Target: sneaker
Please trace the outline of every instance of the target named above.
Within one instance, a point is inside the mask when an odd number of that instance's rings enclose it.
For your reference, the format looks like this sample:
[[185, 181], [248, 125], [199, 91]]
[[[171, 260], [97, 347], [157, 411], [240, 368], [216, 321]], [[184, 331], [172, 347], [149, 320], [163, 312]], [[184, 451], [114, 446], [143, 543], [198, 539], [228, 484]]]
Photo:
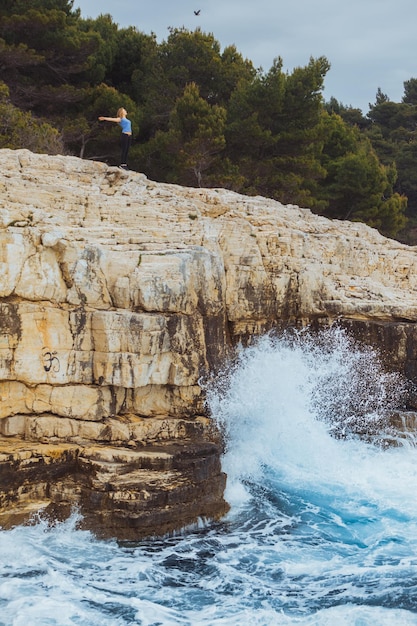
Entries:
[[119, 167], [120, 169], [127, 170], [128, 168], [127, 164], [121, 164]]

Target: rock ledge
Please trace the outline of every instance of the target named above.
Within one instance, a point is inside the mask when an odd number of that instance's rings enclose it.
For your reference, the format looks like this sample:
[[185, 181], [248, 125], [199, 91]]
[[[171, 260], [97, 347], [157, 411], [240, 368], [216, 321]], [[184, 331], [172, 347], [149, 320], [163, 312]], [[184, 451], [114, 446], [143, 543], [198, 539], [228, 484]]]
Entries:
[[218, 518], [228, 509], [223, 497], [225, 478], [220, 469], [221, 438], [207, 413], [201, 381], [222, 366], [238, 344], [268, 331], [292, 326], [342, 324], [363, 341], [380, 346], [387, 364], [415, 381], [417, 374], [417, 250], [385, 238], [363, 224], [327, 220], [301, 208], [258, 197], [252, 198], [221, 189], [191, 189], [149, 181], [144, 175], [70, 157], [38, 155], [25, 151], [0, 150], [0, 524], [5, 527], [25, 521], [40, 508], [49, 516], [65, 517], [74, 506], [81, 511], [84, 526], [102, 535], [130, 539], [169, 533], [203, 518]]

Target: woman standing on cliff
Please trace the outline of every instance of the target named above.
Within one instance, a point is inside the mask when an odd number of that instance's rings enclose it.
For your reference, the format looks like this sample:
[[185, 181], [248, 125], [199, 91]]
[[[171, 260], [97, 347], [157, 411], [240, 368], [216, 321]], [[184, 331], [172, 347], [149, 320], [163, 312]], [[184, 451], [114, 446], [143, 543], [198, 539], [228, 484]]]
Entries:
[[118, 123], [121, 127], [122, 131], [121, 136], [121, 160], [120, 167], [124, 169], [128, 169], [127, 159], [132, 137], [132, 128], [131, 121], [127, 117], [127, 111], [123, 108], [119, 108], [117, 112], [117, 117], [110, 117], [100, 116], [98, 117], [99, 121], [105, 121]]

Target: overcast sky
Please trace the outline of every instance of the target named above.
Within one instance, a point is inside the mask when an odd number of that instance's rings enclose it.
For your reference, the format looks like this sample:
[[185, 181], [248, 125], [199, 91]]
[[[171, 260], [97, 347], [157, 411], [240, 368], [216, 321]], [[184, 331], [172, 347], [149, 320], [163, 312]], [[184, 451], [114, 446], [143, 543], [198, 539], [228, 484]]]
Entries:
[[[332, 66], [326, 76], [324, 95], [326, 101], [332, 96], [344, 104], [360, 108], [367, 114], [369, 103], [374, 103], [378, 86], [393, 102], [400, 102], [404, 92], [403, 82], [411, 78], [417, 78], [417, 0], [411, 0], [265, 0], [75, 0], [73, 8], [80, 8], [83, 19], [109, 13], [120, 27], [134, 26], [140, 31], [148, 34], [155, 33], [159, 42], [169, 36], [168, 27], [184, 27], [190, 30], [200, 27], [203, 32], [212, 33], [223, 49], [233, 43], [241, 54], [266, 71], [270, 69], [274, 58], [281, 56], [285, 70], [291, 72], [294, 67], [307, 65], [311, 56], [315, 58], [324, 55]], [[201, 10], [199, 17], [194, 15], [194, 10]]]

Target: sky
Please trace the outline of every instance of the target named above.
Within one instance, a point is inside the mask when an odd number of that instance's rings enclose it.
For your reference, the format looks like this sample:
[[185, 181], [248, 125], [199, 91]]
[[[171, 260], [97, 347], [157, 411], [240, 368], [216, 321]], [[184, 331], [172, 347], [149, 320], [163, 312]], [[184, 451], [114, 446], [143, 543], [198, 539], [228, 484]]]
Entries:
[[[223, 49], [233, 43], [243, 57], [249, 59], [255, 67], [268, 71], [276, 57], [282, 57], [284, 71], [291, 73], [294, 68], [306, 66], [311, 58], [326, 57], [331, 67], [325, 78], [323, 95], [326, 101], [333, 97], [343, 104], [361, 109], [365, 115], [374, 102], [378, 87], [392, 102], [401, 102], [404, 92], [404, 81], [417, 77], [417, 4], [416, 0], [187, 0], [74, 0], [74, 8], [80, 8], [82, 18], [95, 18], [101, 14], [110, 14], [120, 28], [132, 26], [147, 34], [154, 33], [159, 42], [167, 39], [170, 27], [192, 30], [198, 27], [205, 33], [212, 33]], [[201, 13], [196, 17], [194, 10]]]

